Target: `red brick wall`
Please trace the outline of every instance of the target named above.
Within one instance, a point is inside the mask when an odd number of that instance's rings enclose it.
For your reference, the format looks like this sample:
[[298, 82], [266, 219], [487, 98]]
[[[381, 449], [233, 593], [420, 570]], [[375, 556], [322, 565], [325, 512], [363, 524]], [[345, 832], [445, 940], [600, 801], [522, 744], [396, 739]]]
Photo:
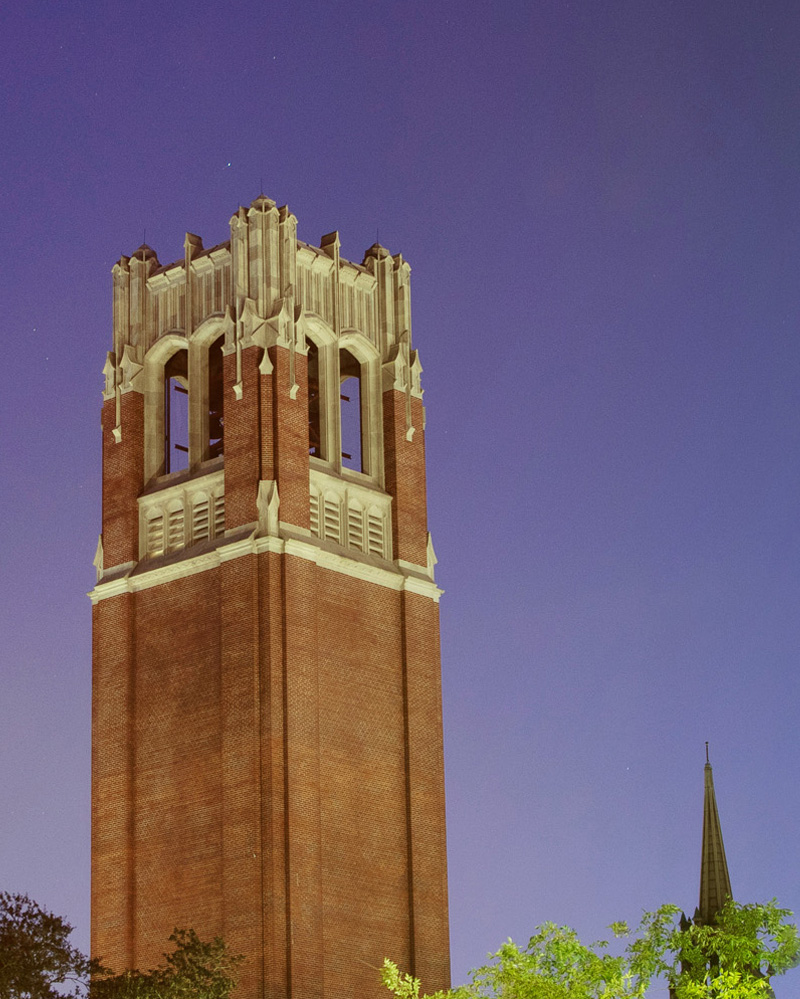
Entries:
[[326, 996], [375, 995], [375, 969], [388, 956], [408, 967], [410, 957], [408, 839], [405, 774], [405, 744], [400, 593], [336, 573], [320, 570], [318, 613], [323, 639], [319, 647], [321, 757], [323, 872], [325, 926]]
[[103, 523], [102, 532], [104, 552], [104, 564], [109, 567], [138, 560], [138, 512], [137, 499], [143, 488], [144, 444], [143, 423], [144, 413], [143, 398], [140, 393], [131, 391], [120, 397], [121, 437], [119, 444], [114, 440], [112, 432], [116, 424], [116, 407], [114, 399], [105, 400], [102, 415], [103, 457]]
[[[427, 991], [449, 984], [437, 604], [432, 600], [334, 572], [294, 555], [242, 554], [206, 571], [101, 601], [94, 607], [92, 950], [115, 969], [156, 964], [175, 925], [195, 928], [203, 936], [222, 934], [233, 950], [246, 953], [238, 994], [244, 999], [383, 998], [378, 969], [386, 955], [420, 976]], [[298, 391], [292, 400], [289, 350], [272, 347], [273, 374], [259, 375], [260, 350], [252, 347], [242, 354], [243, 399], [232, 396], [234, 355], [225, 358], [225, 491], [227, 528], [255, 521], [258, 479], [278, 479], [281, 520], [307, 528], [309, 475], [305, 356], [294, 358]], [[387, 488], [394, 497], [394, 556], [422, 565], [426, 560], [425, 470], [421, 403], [412, 399], [415, 439], [406, 441], [405, 396], [392, 390], [383, 397]], [[107, 566], [138, 558], [137, 497], [142, 489], [142, 396], [123, 396], [123, 443], [113, 444], [113, 402], [104, 409], [104, 541]]]
[[219, 570], [219, 644], [221, 669], [219, 697], [220, 752], [221, 758], [222, 934], [234, 951], [249, 955], [250, 959], [242, 970], [240, 982], [243, 994], [259, 995], [257, 985], [263, 974], [262, 946], [263, 932], [262, 922], [263, 896], [262, 872], [264, 841], [261, 825], [262, 769], [262, 725], [260, 700], [262, 661], [259, 649], [258, 592], [257, 556], [251, 555], [223, 563]]
[[242, 352], [241, 364], [242, 382], [242, 399], [237, 399], [233, 390], [236, 372], [236, 356], [234, 352], [224, 357], [224, 386], [225, 515], [226, 529], [254, 522], [257, 518], [256, 502], [258, 482], [261, 477], [259, 440], [260, 418], [260, 402], [258, 362], [261, 351], [255, 346]]
[[412, 593], [404, 593], [402, 603], [406, 716], [408, 804], [411, 833], [411, 857], [414, 924], [414, 970], [427, 990], [449, 986], [449, 934], [446, 863], [444, 780], [438, 605], [428, 598]]
[[223, 911], [219, 888], [223, 870], [220, 834], [223, 818], [221, 741], [220, 580], [218, 572], [206, 572], [154, 587], [136, 594], [135, 729], [134, 771], [135, 915], [135, 960], [139, 966], [154, 966], [174, 926], [194, 927], [201, 935], [221, 933]]
[[309, 527], [309, 480], [307, 358], [297, 352], [294, 359], [294, 379], [299, 387], [293, 400], [290, 394], [293, 382], [290, 366], [290, 354], [288, 349], [274, 346], [269, 352], [274, 366], [273, 383], [273, 414], [275, 470], [278, 483], [280, 503], [280, 520], [305, 528]]
[[[387, 955], [422, 975], [428, 989], [448, 981], [441, 731], [435, 603], [324, 569], [297, 557], [266, 554], [238, 558], [211, 570], [96, 605], [97, 660], [95, 679], [95, 951], [115, 965], [153, 965], [174, 925], [192, 926], [205, 935], [222, 933], [232, 947], [247, 954], [239, 995], [258, 996], [263, 975], [266, 995], [321, 996], [382, 996], [375, 970]], [[126, 800], [133, 800], [133, 881], [127, 884], [122, 872]], [[132, 950], [125, 947], [124, 914], [131, 897], [134, 911]], [[123, 722], [132, 702], [135, 724], [126, 736]], [[136, 620], [126, 619], [134, 600]], [[133, 757], [124, 755], [132, 738]]]
[[427, 518], [423, 410], [421, 400], [411, 397], [411, 414], [414, 433], [411, 441], [406, 440], [406, 395], [398, 390], [389, 390], [383, 396], [384, 448], [386, 489], [393, 497], [393, 557], [424, 566], [427, 562]]
[[133, 959], [131, 882], [133, 874], [132, 827], [132, 754], [134, 742], [133, 726], [134, 596], [123, 594], [98, 603], [93, 609], [92, 798], [91, 950], [93, 955], [108, 963], [129, 967]]

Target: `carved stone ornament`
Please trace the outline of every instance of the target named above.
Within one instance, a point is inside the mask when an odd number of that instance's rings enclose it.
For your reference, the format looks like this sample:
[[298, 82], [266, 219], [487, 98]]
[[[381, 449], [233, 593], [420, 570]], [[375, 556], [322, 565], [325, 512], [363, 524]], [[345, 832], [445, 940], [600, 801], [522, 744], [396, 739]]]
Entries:
[[307, 337], [308, 325], [306, 315], [306, 308], [302, 305], [296, 305], [294, 311], [295, 314], [294, 319], [296, 346], [299, 353], [308, 354], [308, 341]]
[[410, 354], [411, 363], [410, 367], [411, 377], [411, 394], [416, 397], [421, 399], [424, 391], [421, 386], [421, 374], [423, 370], [419, 357], [418, 351], [411, 351]]
[[276, 299], [274, 312], [267, 321], [273, 337], [271, 344], [287, 347], [294, 345], [295, 337], [295, 317], [293, 305], [293, 298], [292, 294]]
[[389, 359], [382, 366], [382, 391], [385, 392], [393, 389], [405, 393], [409, 387], [409, 353], [407, 344], [402, 342], [390, 348]]
[[434, 578], [434, 568], [438, 561], [434, 549], [431, 535], [428, 531], [427, 538], [427, 548], [426, 552], [427, 558], [427, 568], [429, 577], [433, 582]]
[[225, 309], [224, 317], [222, 327], [224, 338], [224, 343], [222, 349], [223, 354], [227, 356], [232, 353], [236, 348], [236, 321], [233, 306], [229, 304]]
[[276, 300], [274, 312], [267, 322], [272, 338], [270, 342], [289, 349], [289, 399], [296, 400], [299, 389], [295, 374], [295, 355], [297, 351], [304, 353], [306, 349], [304, 335], [298, 343], [298, 328], [295, 317], [293, 288], [288, 286], [286, 295]]
[[103, 575], [104, 563], [104, 556], [102, 534], [98, 535], [98, 541], [93, 561], [93, 565], [96, 571], [97, 582], [101, 581]]
[[268, 349], [271, 337], [266, 320], [259, 315], [256, 300], [247, 297], [242, 304], [238, 326], [237, 348], [239, 353], [244, 350], [254, 346], [261, 348], [262, 354], [259, 364], [259, 370], [261, 374], [270, 374], [272, 370], [272, 365], [268, 355]]
[[280, 504], [277, 483], [272, 480], [260, 480], [258, 487], [257, 501], [258, 519], [258, 536], [279, 536], [279, 508]]
[[142, 392], [143, 388], [140, 374], [144, 368], [141, 362], [141, 348], [127, 344], [124, 348], [120, 369], [121, 375], [121, 390], [123, 394], [132, 390]]
[[108, 352], [106, 356], [106, 361], [103, 367], [104, 384], [103, 399], [108, 400], [113, 398], [115, 394], [116, 356], [113, 352]]
[[266, 350], [268, 343], [267, 321], [258, 314], [256, 301], [251, 298], [246, 298], [243, 304], [240, 317], [240, 330], [241, 346], [243, 350], [254, 345], [259, 346]]

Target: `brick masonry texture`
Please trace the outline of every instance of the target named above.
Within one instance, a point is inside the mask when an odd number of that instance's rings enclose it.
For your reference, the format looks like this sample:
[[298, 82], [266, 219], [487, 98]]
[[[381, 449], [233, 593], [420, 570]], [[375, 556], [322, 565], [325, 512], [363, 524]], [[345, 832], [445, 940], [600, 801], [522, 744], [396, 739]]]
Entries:
[[427, 517], [423, 417], [422, 402], [416, 398], [411, 398], [411, 412], [414, 435], [410, 442], [406, 436], [406, 398], [401, 392], [394, 390], [384, 393], [384, 439], [386, 482], [387, 491], [394, 497], [393, 548], [395, 557], [419, 565], [425, 565], [427, 560]]
[[239, 401], [234, 397], [233, 386], [235, 379], [236, 357], [232, 354], [224, 358], [226, 394], [223, 408], [226, 415], [225, 440], [226, 490], [226, 526], [229, 528], [252, 522], [256, 519], [256, 494], [253, 484], [261, 478], [258, 434], [260, 421], [259, 415], [260, 403], [258, 361], [258, 348], [252, 348], [242, 352], [242, 379], [243, 397]]
[[[185, 473], [144, 481], [144, 467], [157, 468], [159, 455], [145, 454], [145, 420], [155, 419], [163, 373], [138, 352], [147, 331], [135, 304], [157, 294], [142, 285], [157, 263], [151, 250], [117, 266], [116, 356], [122, 357], [134, 326], [142, 340], [129, 345], [129, 374], [141, 360], [149, 396], [135, 387], [106, 402], [103, 411], [103, 570], [111, 584], [93, 607], [92, 954], [114, 970], [157, 965], [174, 926], [192, 927], [204, 938], [221, 935], [234, 952], [245, 954], [236, 999], [385, 999], [378, 972], [387, 955], [421, 978], [425, 992], [449, 985], [449, 962], [438, 606], [433, 597], [381, 585], [373, 579], [389, 571], [383, 559], [315, 539], [309, 532], [309, 428], [307, 362], [302, 334], [294, 339], [295, 307], [287, 309], [282, 340], [242, 340], [230, 320], [223, 362], [224, 458], [205, 463], [198, 419]], [[314, 473], [348, 479], [347, 487], [391, 494], [394, 579], [428, 563], [423, 404], [410, 388], [380, 391], [385, 362], [397, 376], [397, 345], [406, 320], [407, 264], [374, 247], [357, 278], [367, 290], [373, 273], [384, 323], [365, 346], [361, 386], [370, 391], [370, 466], [362, 479], [329, 453]], [[259, 199], [233, 219], [232, 269], [212, 287], [202, 275], [223, 265], [207, 259], [187, 284], [190, 313], [204, 293], [216, 304], [201, 337], [187, 333], [190, 354], [223, 334], [223, 314], [234, 288], [261, 312], [296, 285], [292, 218]], [[224, 523], [196, 533], [193, 519], [165, 533], [167, 554], [155, 545], [140, 563], [139, 496], [157, 494], [177, 517], [198, 515], [185, 497], [206, 473], [224, 481]], [[298, 539], [371, 568], [371, 580], [322, 566], [282, 547], [286, 538]], [[338, 385], [327, 385], [328, 450], [335, 451]], [[313, 267], [321, 282], [341, 268], [331, 242]], [[328, 371], [338, 371], [334, 328], [328, 325]], [[216, 545], [219, 558], [195, 572], [194, 556], [207, 557]], [[154, 430], [147, 447], [161, 446]], [[132, 569], [129, 592], [121, 580]]]
[[95, 733], [94, 952], [116, 967], [153, 965], [174, 925], [193, 925], [201, 935], [221, 934], [235, 950], [248, 954], [238, 995], [381, 996], [375, 970], [387, 955], [422, 974], [427, 989], [446, 983], [448, 974], [440, 695], [434, 602], [325, 570], [295, 557], [267, 554], [236, 559], [212, 570], [98, 604], [97, 634], [113, 629], [114, 641], [103, 640], [95, 675]]
[[104, 403], [102, 416], [103, 440], [103, 537], [105, 564], [112, 565], [138, 560], [138, 514], [137, 499], [143, 488], [144, 443], [143, 400], [139, 393], [128, 392], [120, 397], [120, 426], [124, 428], [119, 445], [114, 441], [113, 432], [116, 421], [115, 401], [111, 399]]

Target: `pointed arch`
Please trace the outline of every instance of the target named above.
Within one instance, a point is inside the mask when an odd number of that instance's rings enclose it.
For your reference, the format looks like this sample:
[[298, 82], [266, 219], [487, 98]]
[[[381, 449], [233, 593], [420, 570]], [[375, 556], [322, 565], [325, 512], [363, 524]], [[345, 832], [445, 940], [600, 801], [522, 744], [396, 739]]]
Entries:
[[383, 473], [382, 452], [382, 415], [380, 385], [380, 355], [374, 344], [359, 331], [350, 330], [341, 334], [338, 340], [339, 421], [341, 446], [341, 467], [365, 475], [382, 484]]

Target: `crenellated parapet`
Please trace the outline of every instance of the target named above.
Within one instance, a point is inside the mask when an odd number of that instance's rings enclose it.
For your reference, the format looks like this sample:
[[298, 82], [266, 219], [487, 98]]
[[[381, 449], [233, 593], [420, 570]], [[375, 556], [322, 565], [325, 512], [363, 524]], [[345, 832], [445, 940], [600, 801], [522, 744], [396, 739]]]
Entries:
[[130, 345], [146, 353], [161, 337], [174, 332], [188, 337], [209, 318], [231, 314], [238, 320], [248, 306], [260, 320], [276, 319], [281, 312], [294, 316], [299, 309], [322, 320], [337, 335], [346, 330], [358, 331], [377, 347], [387, 361], [397, 343], [411, 344], [410, 295], [410, 267], [400, 254], [393, 257], [377, 242], [367, 250], [361, 265], [340, 257], [340, 240], [336, 231], [322, 237], [319, 248], [297, 239], [297, 218], [287, 209], [261, 195], [248, 208], [240, 207], [230, 220], [231, 240], [206, 249], [198, 235], [186, 233], [183, 259], [161, 266], [155, 251], [144, 243], [129, 257], [123, 255], [113, 268], [113, 355], [121, 360], [125, 346]]

